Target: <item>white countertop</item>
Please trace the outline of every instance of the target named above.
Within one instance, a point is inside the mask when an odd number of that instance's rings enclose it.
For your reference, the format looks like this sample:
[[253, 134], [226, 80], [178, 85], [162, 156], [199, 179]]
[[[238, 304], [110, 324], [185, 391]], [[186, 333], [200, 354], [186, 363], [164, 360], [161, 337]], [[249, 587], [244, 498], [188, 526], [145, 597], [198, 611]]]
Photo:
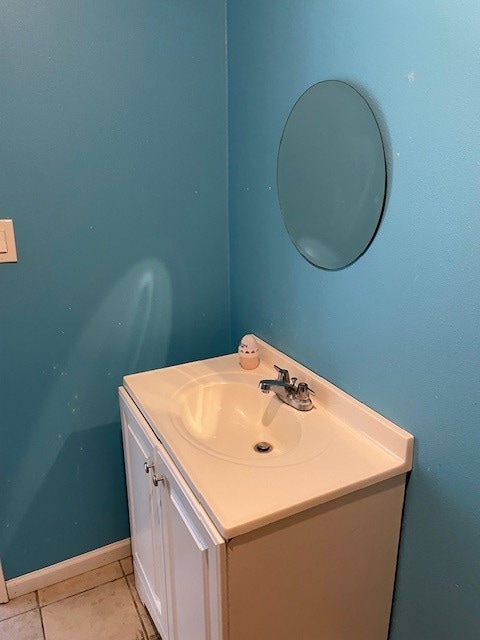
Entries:
[[[127, 376], [123, 379], [125, 388], [173, 459], [189, 485], [224, 537], [229, 539], [309, 508], [404, 473], [412, 468], [413, 436], [259, 339], [261, 363], [257, 369], [245, 371], [239, 367], [237, 354]], [[290, 374], [308, 383], [315, 392], [313, 409], [308, 420], [316, 419], [315, 429], [325, 429], [325, 445], [318, 454], [296, 463], [281, 464], [280, 457], [273, 462], [266, 457], [253, 464], [221, 458], [196, 445], [175, 426], [178, 409], [172, 399], [180, 388], [200, 376], [241, 372], [256, 388], [260, 379], [277, 377], [272, 364], [289, 369]], [[301, 412], [288, 407], [301, 420]]]

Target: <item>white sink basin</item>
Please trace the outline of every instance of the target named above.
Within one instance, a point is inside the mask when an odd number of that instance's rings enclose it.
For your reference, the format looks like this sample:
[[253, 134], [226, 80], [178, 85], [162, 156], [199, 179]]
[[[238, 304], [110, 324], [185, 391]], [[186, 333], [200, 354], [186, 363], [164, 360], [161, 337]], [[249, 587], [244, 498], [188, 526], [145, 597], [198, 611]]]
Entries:
[[324, 420], [319, 428], [312, 428], [312, 422], [319, 419], [318, 411], [314, 409], [308, 413], [299, 411], [285, 404], [273, 393], [266, 395], [258, 388], [258, 380], [250, 373], [237, 372], [202, 376], [180, 388], [172, 399], [172, 403], [176, 408], [174, 422], [176, 429], [194, 445], [222, 458], [247, 464], [274, 466], [298, 463], [321, 453], [327, 446], [330, 439], [331, 428], [329, 420]]

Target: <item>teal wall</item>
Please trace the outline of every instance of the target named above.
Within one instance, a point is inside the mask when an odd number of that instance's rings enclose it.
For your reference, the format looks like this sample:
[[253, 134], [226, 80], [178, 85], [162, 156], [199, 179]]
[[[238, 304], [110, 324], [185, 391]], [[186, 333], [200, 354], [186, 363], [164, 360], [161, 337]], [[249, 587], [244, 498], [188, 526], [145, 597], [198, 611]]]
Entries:
[[[480, 125], [479, 120], [480, 6], [477, 0], [453, 3], [442, 0], [425, 0], [419, 3], [394, 1], [314, 0], [230, 0], [228, 4], [229, 64], [229, 179], [233, 336], [253, 331], [417, 436], [415, 467], [409, 483], [391, 636], [391, 640], [477, 640], [479, 636], [478, 600], [480, 592], [480, 402], [480, 248]], [[283, 125], [296, 99], [313, 83], [330, 78], [347, 81], [360, 88], [376, 110], [387, 145], [389, 190], [384, 218], [376, 238], [366, 254], [345, 270], [327, 273], [308, 264], [290, 243], [280, 216], [276, 192], [276, 156]]]
[[[480, 585], [479, 346], [480, 127], [478, 122], [480, 6], [472, 0], [455, 5], [442, 0], [406, 4], [395, 2], [229, 0], [229, 145], [230, 221], [227, 215], [224, 5], [220, 2], [135, 1], [5, 0], [0, 7], [0, 216], [15, 219], [19, 264], [0, 266], [0, 554], [7, 579], [128, 536], [116, 389], [125, 373], [225, 352], [230, 346], [228, 255], [231, 251], [232, 336], [254, 331], [416, 435], [416, 459], [408, 490], [391, 640], [476, 640]], [[338, 272], [324, 272], [304, 261], [289, 241], [280, 216], [276, 194], [276, 155], [283, 124], [296, 99], [310, 85], [328, 77], [346, 80], [361, 89], [373, 105], [386, 140], [390, 181], [385, 215], [375, 242], [356, 263]]]
[[229, 351], [228, 262], [226, 171], [225, 7], [223, 1], [87, 0], [4, 0], [0, 7], [0, 217], [14, 218], [19, 264], [0, 265], [0, 557], [8, 579], [129, 536], [123, 472], [117, 388], [126, 373]]

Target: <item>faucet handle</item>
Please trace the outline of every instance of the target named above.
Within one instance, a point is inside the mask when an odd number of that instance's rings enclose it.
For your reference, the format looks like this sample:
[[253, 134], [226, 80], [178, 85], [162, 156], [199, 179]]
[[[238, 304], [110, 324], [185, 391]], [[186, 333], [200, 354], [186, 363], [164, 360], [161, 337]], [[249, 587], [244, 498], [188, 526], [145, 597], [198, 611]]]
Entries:
[[310, 393], [314, 395], [315, 395], [315, 392], [309, 387], [307, 383], [302, 382], [298, 384], [297, 389], [298, 399], [309, 399], [309, 395]]
[[275, 370], [278, 372], [278, 380], [286, 383], [290, 383], [290, 378], [289, 371], [280, 367], [276, 365], [274, 365]]

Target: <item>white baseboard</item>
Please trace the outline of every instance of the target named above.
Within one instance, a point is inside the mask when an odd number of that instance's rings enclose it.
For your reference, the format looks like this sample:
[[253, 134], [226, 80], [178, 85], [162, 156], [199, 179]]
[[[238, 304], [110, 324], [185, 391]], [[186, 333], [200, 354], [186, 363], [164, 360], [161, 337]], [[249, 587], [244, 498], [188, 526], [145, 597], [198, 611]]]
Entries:
[[131, 554], [130, 537], [103, 547], [67, 560], [7, 581], [6, 586], [9, 598], [11, 599], [51, 585], [86, 572], [127, 557]]

